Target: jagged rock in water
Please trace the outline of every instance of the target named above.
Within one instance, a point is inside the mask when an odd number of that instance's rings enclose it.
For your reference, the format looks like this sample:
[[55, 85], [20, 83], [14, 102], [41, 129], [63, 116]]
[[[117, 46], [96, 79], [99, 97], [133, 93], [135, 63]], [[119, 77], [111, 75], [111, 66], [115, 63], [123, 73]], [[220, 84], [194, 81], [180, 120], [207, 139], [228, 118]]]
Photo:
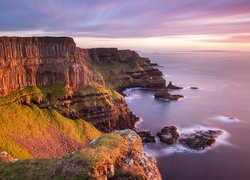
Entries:
[[202, 150], [213, 145], [216, 141], [216, 138], [222, 134], [224, 132], [221, 130], [209, 130], [203, 131], [205, 130], [200, 130], [193, 133], [188, 134], [184, 134], [184, 137], [180, 138], [179, 141], [182, 144], [187, 147], [191, 149], [200, 150]]
[[197, 90], [200, 88], [198, 87], [190, 87], [190, 89]]
[[160, 139], [161, 142], [168, 144], [172, 144], [176, 143], [176, 142], [179, 137], [179, 133], [177, 132], [177, 128], [174, 126], [165, 126], [167, 127], [163, 127], [160, 132], [157, 133], [157, 135]]
[[151, 143], [155, 143], [156, 142], [155, 138], [150, 131], [137, 131], [136, 133], [140, 136], [143, 143], [144, 144]]
[[168, 90], [169, 89], [160, 89], [156, 91], [154, 95], [155, 98], [157, 99], [162, 98], [160, 99], [175, 100], [180, 100], [178, 99], [185, 97], [182, 95], [171, 95]]
[[0, 37], [0, 95], [6, 95], [10, 92], [12, 92], [28, 86], [42, 86], [54, 84], [65, 84], [73, 89], [78, 89], [89, 85], [93, 82], [105, 85], [102, 76], [90, 66], [85, 57], [86, 51], [76, 47], [76, 46], [72, 38], [66, 37]]
[[180, 87], [175, 85], [170, 81], [167, 87], [167, 89], [173, 89], [174, 90], [183, 89], [183, 87]]

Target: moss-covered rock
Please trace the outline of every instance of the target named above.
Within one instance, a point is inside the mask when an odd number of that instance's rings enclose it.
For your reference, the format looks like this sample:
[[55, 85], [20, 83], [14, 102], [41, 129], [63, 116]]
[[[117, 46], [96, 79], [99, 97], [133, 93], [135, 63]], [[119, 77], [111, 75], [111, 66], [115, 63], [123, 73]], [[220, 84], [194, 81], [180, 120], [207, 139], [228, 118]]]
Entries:
[[142, 144], [138, 135], [134, 132], [130, 130], [122, 130], [109, 134], [105, 134], [99, 137], [90, 143], [89, 147], [78, 152], [70, 154], [63, 158], [53, 159], [47, 159], [25, 160], [12, 163], [0, 163], [0, 179], [61, 179], [115, 179], [119, 178], [136, 179], [162, 179], [157, 168], [155, 159], [149, 156], [143, 152]]

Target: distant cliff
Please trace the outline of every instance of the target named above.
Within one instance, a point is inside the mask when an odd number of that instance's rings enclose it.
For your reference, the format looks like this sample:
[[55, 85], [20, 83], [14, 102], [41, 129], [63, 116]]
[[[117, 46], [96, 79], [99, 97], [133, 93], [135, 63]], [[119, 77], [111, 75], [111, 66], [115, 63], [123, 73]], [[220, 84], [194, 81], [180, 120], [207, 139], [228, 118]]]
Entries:
[[162, 72], [157, 69], [157, 64], [153, 63], [147, 58], [140, 57], [135, 51], [127, 50], [119, 50], [116, 48], [96, 48], [92, 49], [89, 49], [90, 62], [103, 76], [107, 85], [118, 90], [122, 90], [122, 89], [134, 87], [153, 88], [165, 88], [165, 81]]
[[104, 82], [101, 75], [93, 69], [85, 59], [85, 51], [77, 48], [72, 38], [66, 37], [0, 37], [0, 95], [4, 95], [27, 86], [33, 86], [35, 85], [42, 86], [54, 84], [64, 84], [73, 89], [77, 89], [89, 85], [93, 82], [95, 83], [104, 84]]

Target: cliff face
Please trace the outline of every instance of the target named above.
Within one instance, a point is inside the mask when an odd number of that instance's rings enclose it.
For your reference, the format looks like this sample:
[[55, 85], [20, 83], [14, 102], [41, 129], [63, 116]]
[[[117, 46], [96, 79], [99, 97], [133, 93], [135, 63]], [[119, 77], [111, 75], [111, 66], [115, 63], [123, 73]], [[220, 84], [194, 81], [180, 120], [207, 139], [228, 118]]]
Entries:
[[94, 49], [89, 49], [89, 56], [90, 61], [103, 76], [107, 84], [111, 87], [119, 90], [120, 89], [135, 87], [152, 88], [165, 88], [165, 82], [162, 72], [156, 68], [157, 64], [151, 63], [149, 59], [141, 57], [134, 51], [128, 50], [119, 50], [115, 48], [98, 48]]
[[[107, 89], [103, 91], [104, 83], [103, 76], [108, 86], [118, 90], [131, 87], [143, 87], [152, 88], [165, 87], [165, 81], [162, 77], [162, 73], [151, 63], [149, 59], [140, 57], [135, 51], [125, 50], [119, 50], [115, 48], [108, 48], [86, 49], [77, 48], [72, 38], [64, 37], [0, 37], [0, 96], [6, 95], [10, 93], [28, 86], [45, 86], [59, 84], [63, 84], [74, 93], [63, 98], [57, 98], [50, 95], [53, 100], [38, 102], [34, 101], [40, 108], [50, 108], [52, 107], [65, 116], [74, 119], [84, 118], [92, 123], [99, 129], [105, 132], [109, 132], [117, 129], [132, 128], [138, 119], [128, 108], [123, 98], [113, 99], [114, 93], [106, 93]], [[95, 86], [97, 90], [92, 91]]]
[[4, 95], [27, 86], [33, 86], [35, 85], [42, 86], [54, 84], [64, 84], [73, 89], [77, 89], [89, 85], [93, 82], [97, 83], [104, 84], [102, 77], [99, 73], [92, 69], [86, 60], [84, 54], [84, 50], [77, 48], [72, 38], [64, 37], [29, 37], [25, 38], [13, 37], [0, 37], [0, 95]]

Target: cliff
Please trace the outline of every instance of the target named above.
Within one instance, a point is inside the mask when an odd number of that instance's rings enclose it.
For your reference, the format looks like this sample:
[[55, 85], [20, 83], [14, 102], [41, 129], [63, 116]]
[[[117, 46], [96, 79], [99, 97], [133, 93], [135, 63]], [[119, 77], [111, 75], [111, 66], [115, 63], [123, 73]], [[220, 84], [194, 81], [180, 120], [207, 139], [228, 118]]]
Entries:
[[54, 84], [65, 84], [69, 87], [75, 90], [89, 85], [93, 82], [105, 85], [101, 75], [91, 67], [84, 57], [84, 52], [78, 48], [77, 48], [72, 38], [66, 37], [25, 37], [27, 38], [19, 37], [0, 37], [0, 95], [6, 95], [9, 93], [28, 86], [44, 86]]
[[[13, 37], [0, 37], [0, 151], [3, 161], [16, 158], [20, 159], [31, 158], [54, 158], [39, 160], [39, 159], [19, 161], [14, 163], [0, 164], [0, 178], [17, 177], [23, 179], [54, 179], [65, 177], [69, 179], [81, 177], [96, 179], [104, 178], [116, 179], [122, 177], [132, 179], [160, 179], [155, 160], [144, 153], [138, 136], [129, 130], [103, 135], [91, 144], [88, 143], [105, 132], [129, 128], [133, 129], [138, 119], [129, 109], [122, 95], [117, 92], [112, 88], [117, 89], [131, 87], [165, 87], [165, 82], [160, 71], [146, 58], [140, 57], [136, 52], [128, 50], [106, 49], [83, 49], [76, 47], [72, 38], [64, 37], [29, 37], [25, 38]], [[78, 151], [76, 154], [61, 158], [70, 152]]]
[[118, 90], [122, 90], [122, 89], [135, 87], [152, 88], [165, 88], [165, 81], [162, 72], [156, 68], [157, 64], [151, 63], [149, 59], [141, 57], [134, 51], [128, 50], [119, 50], [115, 48], [97, 48], [93, 49], [89, 49], [89, 61], [103, 76], [107, 85]]
[[134, 132], [130, 130], [124, 130], [104, 135], [99, 137], [91, 143], [88, 148], [82, 150], [75, 153], [71, 153], [63, 158], [38, 160], [40, 159], [30, 160], [26, 160], [9, 163], [0, 163], [0, 179], [97, 179], [138, 179], [147, 180], [151, 179], [160, 180], [161, 176], [156, 165], [156, 160], [143, 152], [142, 144], [138, 135]]

